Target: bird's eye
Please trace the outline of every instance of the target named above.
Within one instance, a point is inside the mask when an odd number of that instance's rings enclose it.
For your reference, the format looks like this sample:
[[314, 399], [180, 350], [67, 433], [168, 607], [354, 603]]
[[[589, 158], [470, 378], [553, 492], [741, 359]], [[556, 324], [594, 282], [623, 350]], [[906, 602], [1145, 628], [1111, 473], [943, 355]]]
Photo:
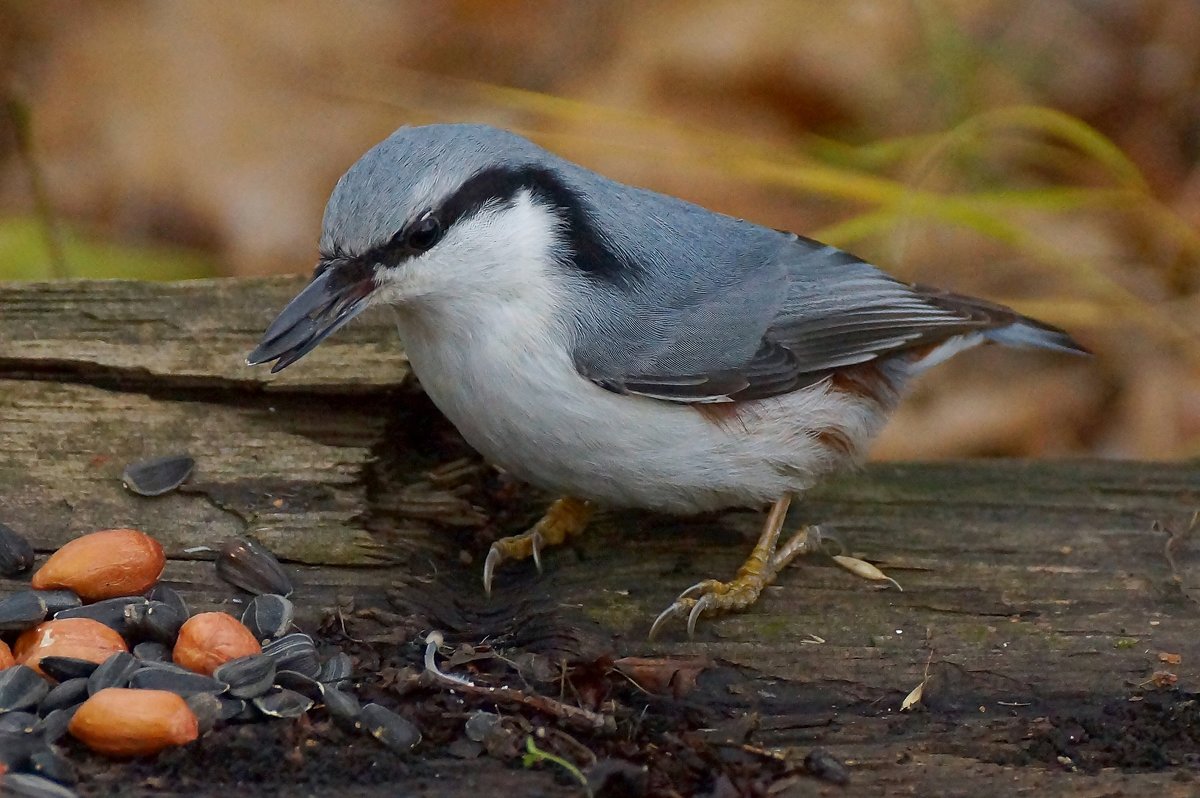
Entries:
[[443, 230], [440, 222], [434, 215], [427, 215], [413, 224], [407, 232], [405, 242], [412, 251], [424, 252], [430, 249], [440, 241], [443, 235]]

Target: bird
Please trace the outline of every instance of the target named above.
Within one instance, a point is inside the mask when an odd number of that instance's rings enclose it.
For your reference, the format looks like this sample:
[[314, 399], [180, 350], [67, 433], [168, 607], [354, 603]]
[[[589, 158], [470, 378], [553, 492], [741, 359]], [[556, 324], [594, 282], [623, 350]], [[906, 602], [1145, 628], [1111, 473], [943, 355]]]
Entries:
[[767, 509], [762, 532], [750, 556], [730, 580], [705, 579], [683, 591], [652, 623], [651, 638], [673, 618], [686, 618], [689, 637], [700, 617], [748, 609], [785, 566], [820, 543], [820, 527], [806, 526], [779, 543], [790, 503], [825, 476], [857, 465], [915, 377], [953, 354], [985, 343], [1086, 354], [1067, 332], [990, 301], [902, 281], [838, 247], [713, 211], [678, 198], [611, 180], [506, 130], [476, 123], [403, 126], [364, 154], [337, 181], [323, 215], [318, 261], [312, 280], [277, 316], [246, 360], [248, 365], [271, 363], [273, 373], [291, 365], [370, 306], [392, 306], [409, 365], [432, 402], [486, 460], [519, 479], [560, 496], [530, 530], [495, 541], [482, 568], [488, 594], [499, 563], [533, 557], [540, 572], [542, 549], [581, 534], [598, 508], [633, 508], [684, 515], [734, 508]]

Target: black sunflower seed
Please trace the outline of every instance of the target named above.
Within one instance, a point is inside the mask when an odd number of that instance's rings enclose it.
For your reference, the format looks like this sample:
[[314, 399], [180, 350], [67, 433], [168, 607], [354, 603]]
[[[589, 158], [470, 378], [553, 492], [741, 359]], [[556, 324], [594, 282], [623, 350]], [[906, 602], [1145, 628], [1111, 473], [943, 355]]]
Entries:
[[264, 716], [279, 718], [297, 718], [305, 714], [314, 704], [313, 700], [295, 691], [281, 688], [277, 688], [268, 694], [254, 698], [251, 702]]
[[[47, 743], [52, 744], [63, 738], [67, 733], [69, 724], [80, 705], [76, 704], [72, 706], [56, 709], [46, 714], [34, 728], [34, 733]], [[86, 680], [83, 681], [86, 689]]]
[[180, 628], [187, 619], [186, 614], [181, 614], [176, 607], [161, 601], [148, 601], [144, 603], [134, 603], [125, 607], [126, 633], [135, 639], [152, 641], [173, 646]]
[[50, 590], [34, 591], [46, 604], [48, 616], [54, 616], [59, 612], [81, 606], [82, 602], [79, 596], [69, 590], [61, 589], [59, 590]]
[[88, 678], [75, 678], [61, 682], [50, 690], [39, 705], [39, 712], [44, 718], [55, 710], [73, 706], [80, 704], [89, 696], [88, 687]]
[[260, 641], [281, 637], [291, 628], [294, 618], [294, 606], [290, 600], [281, 595], [269, 593], [255, 596], [247, 605], [241, 620]]
[[16, 665], [0, 671], [0, 713], [20, 711], [36, 707], [49, 692], [49, 683], [36, 671], [24, 665]]
[[145, 641], [134, 646], [132, 653], [137, 658], [145, 663], [169, 663], [171, 660], [171, 652], [166, 646], [161, 643], [150, 641]]
[[186, 698], [186, 702], [197, 718], [200, 734], [205, 734], [213, 728], [221, 718], [223, 708], [222, 699], [210, 693], [197, 693]]
[[370, 734], [391, 750], [401, 752], [410, 750], [420, 742], [421, 734], [418, 728], [405, 718], [375, 703], [369, 703], [362, 708], [361, 723]]
[[129, 680], [129, 686], [136, 689], [152, 689], [169, 691], [186, 698], [197, 693], [222, 694], [228, 689], [226, 685], [210, 677], [169, 666], [159, 664], [157, 665], [148, 665], [135, 672]]
[[169, 605], [179, 614], [186, 618], [190, 616], [190, 611], [183, 597], [174, 589], [161, 583], [154, 586], [147, 594], [147, 598], [152, 601], [157, 601]]
[[123, 651], [114, 653], [93, 671], [87, 680], [89, 694], [93, 695], [103, 689], [114, 687], [126, 687], [129, 683], [131, 677], [143, 664], [131, 654]]
[[59, 784], [73, 785], [77, 782], [78, 778], [74, 767], [68, 759], [60, 753], [49, 747], [45, 747], [35, 752], [30, 755], [28, 769], [37, 775], [42, 776]]
[[7, 525], [0, 523], [0, 576], [14, 576], [30, 569], [34, 562], [35, 554], [28, 540]]
[[93, 620], [105, 625], [122, 635], [129, 634], [129, 625], [127, 611], [130, 606], [141, 605], [148, 603], [143, 596], [127, 596], [107, 599], [86, 605], [61, 611], [55, 614], [55, 619], [76, 618], [85, 618]]
[[42, 596], [37, 591], [25, 590], [13, 594], [0, 601], [0, 632], [19, 632], [33, 627], [42, 622], [47, 617], [48, 611], [47, 606]]
[[7, 733], [19, 732], [23, 733], [32, 732], [38, 721], [38, 716], [30, 712], [22, 711], [13, 711], [0, 714], [0, 734]]
[[165, 494], [179, 487], [190, 475], [195, 465], [194, 459], [185, 454], [177, 454], [143, 460], [129, 464], [122, 473], [122, 482], [125, 488], [138, 495], [151, 497]]
[[352, 671], [352, 661], [348, 655], [339, 651], [324, 662], [317, 677], [320, 682], [338, 684], [350, 678]]
[[322, 700], [330, 716], [339, 727], [349, 731], [357, 731], [362, 729], [361, 716], [362, 711], [360, 703], [355, 696], [328, 685], [321, 685]]
[[70, 789], [41, 776], [24, 773], [10, 773], [5, 775], [3, 782], [4, 794], [18, 798], [78, 798], [77, 793]]
[[254, 595], [269, 594], [290, 595], [293, 591], [293, 584], [273, 554], [262, 545], [248, 538], [230, 538], [223, 544], [216, 560], [217, 575], [227, 582]]
[[276, 674], [276, 661], [263, 653], [237, 658], [224, 663], [214, 671], [213, 677], [229, 686], [228, 694], [235, 698], [248, 699], [263, 695], [272, 687]]
[[282, 671], [287, 670], [294, 671], [313, 679], [319, 675], [321, 666], [313, 639], [305, 633], [294, 632], [272, 641], [263, 647], [262, 652], [276, 661], [277, 668]]
[[39, 659], [38, 666], [41, 671], [56, 681], [61, 682], [76, 678], [87, 678], [98, 667], [97, 663], [87, 660], [77, 658], [61, 656], [47, 656]]

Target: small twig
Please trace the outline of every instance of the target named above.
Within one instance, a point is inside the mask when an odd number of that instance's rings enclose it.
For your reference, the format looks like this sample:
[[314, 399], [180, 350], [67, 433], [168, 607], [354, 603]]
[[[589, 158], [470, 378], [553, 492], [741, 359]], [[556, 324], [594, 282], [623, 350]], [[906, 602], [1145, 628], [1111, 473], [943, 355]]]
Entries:
[[569, 705], [546, 696], [538, 695], [505, 686], [495, 687], [479, 685], [464, 678], [438, 670], [436, 662], [436, 651], [444, 639], [440, 632], [434, 631], [426, 636], [425, 666], [424, 679], [457, 690], [465, 695], [499, 704], [518, 705], [555, 717], [574, 727], [588, 732], [613, 733], [616, 729], [616, 722], [612, 716]]

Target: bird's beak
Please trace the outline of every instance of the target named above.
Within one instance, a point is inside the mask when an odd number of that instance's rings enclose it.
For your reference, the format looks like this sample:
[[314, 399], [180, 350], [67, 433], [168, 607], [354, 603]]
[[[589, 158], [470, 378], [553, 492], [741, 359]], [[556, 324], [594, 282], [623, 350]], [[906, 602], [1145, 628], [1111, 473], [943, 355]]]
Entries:
[[330, 265], [318, 274], [283, 310], [268, 328], [259, 344], [246, 358], [247, 365], [255, 365], [276, 361], [270, 371], [274, 374], [298, 360], [313, 349], [327, 337], [347, 323], [368, 306], [367, 299], [376, 287], [373, 272], [369, 269], [357, 268], [353, 265]]

